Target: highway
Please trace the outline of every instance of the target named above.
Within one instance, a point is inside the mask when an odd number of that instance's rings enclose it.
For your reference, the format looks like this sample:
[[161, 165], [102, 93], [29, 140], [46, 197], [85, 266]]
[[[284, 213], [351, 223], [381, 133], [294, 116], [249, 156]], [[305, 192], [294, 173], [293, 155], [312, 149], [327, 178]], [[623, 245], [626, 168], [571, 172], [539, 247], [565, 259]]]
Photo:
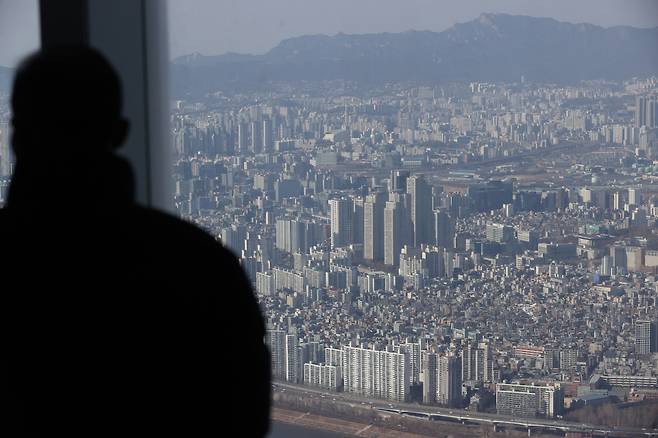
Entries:
[[658, 437], [658, 429], [643, 429], [627, 427], [608, 427], [550, 419], [512, 417], [453, 408], [445, 408], [406, 403], [394, 403], [382, 400], [367, 399], [359, 396], [345, 393], [336, 393], [310, 387], [279, 382], [272, 384], [274, 392], [298, 394], [303, 397], [311, 399], [323, 399], [328, 402], [345, 404], [351, 407], [363, 406], [372, 408], [382, 412], [434, 421], [446, 421], [464, 424], [484, 424], [496, 427], [503, 427], [524, 428], [530, 433], [534, 430], [538, 431], [542, 430], [554, 432], [589, 432], [596, 436], [615, 437]]

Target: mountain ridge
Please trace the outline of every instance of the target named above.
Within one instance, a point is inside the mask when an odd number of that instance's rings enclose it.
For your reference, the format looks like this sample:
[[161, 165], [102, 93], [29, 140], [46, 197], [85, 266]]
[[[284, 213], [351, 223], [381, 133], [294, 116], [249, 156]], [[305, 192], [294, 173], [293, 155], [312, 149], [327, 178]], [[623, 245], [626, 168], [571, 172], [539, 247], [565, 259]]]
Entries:
[[[301, 41], [316, 40], [329, 41], [347, 38], [364, 39], [376, 37], [385, 37], [422, 34], [428, 36], [435, 36], [440, 34], [461, 32], [468, 27], [479, 24], [498, 30], [496, 20], [523, 20], [529, 22], [550, 22], [558, 26], [568, 26], [585, 31], [611, 31], [615, 32], [628, 31], [653, 31], [658, 33], [658, 27], [641, 28], [624, 25], [605, 27], [584, 22], [574, 23], [560, 21], [549, 17], [536, 17], [525, 15], [514, 15], [502, 13], [482, 13], [475, 19], [467, 22], [457, 23], [442, 31], [418, 30], [413, 29], [401, 32], [387, 32], [356, 34], [348, 34], [340, 32], [333, 35], [321, 34], [310, 34], [286, 38], [280, 41], [277, 45], [261, 55], [231, 52], [214, 55], [205, 55], [197, 52], [187, 55], [178, 56], [172, 60], [172, 64], [194, 64], [200, 61], [204, 65], [212, 64], [212, 60], [216, 59], [219, 63], [236, 60], [240, 61], [254, 59], [261, 57], [269, 57], [284, 47]], [[197, 61], [190, 63], [190, 59]]]
[[486, 13], [471, 21], [456, 24], [441, 32], [419, 31], [362, 34], [308, 35], [285, 39], [263, 55], [244, 55], [232, 54], [178, 58], [172, 62], [173, 91], [175, 96], [197, 95], [225, 88], [262, 88], [270, 81], [315, 81], [341, 79], [368, 85], [388, 82], [495, 81], [514, 82], [523, 76], [532, 82], [573, 83], [589, 79], [604, 79], [619, 80], [658, 73], [658, 28], [636, 28], [628, 26], [603, 27], [586, 23], [573, 24], [549, 18]]

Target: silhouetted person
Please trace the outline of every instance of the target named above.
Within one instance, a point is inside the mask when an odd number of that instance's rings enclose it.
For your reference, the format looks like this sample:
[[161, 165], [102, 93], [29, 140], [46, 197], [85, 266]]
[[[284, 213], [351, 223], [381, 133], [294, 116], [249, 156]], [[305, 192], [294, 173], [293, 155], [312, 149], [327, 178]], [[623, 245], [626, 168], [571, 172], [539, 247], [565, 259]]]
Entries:
[[97, 52], [83, 48], [42, 51], [28, 58], [17, 70], [12, 97], [13, 147], [17, 161], [6, 208], [0, 211], [0, 319], [0, 436], [262, 436], [267, 432], [270, 397], [269, 355], [263, 343], [264, 325], [257, 302], [236, 259], [204, 231], [171, 216], [139, 206], [134, 201], [133, 173], [129, 164], [115, 153], [127, 136], [128, 124], [121, 116], [121, 94], [119, 78], [106, 60]]

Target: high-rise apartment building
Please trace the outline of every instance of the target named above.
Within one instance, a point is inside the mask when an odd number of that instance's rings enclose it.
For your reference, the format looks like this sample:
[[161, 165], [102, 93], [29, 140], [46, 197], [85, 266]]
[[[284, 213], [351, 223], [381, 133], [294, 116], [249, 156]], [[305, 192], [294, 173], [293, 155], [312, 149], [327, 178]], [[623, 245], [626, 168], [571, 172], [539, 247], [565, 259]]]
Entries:
[[443, 209], [436, 209], [433, 213], [434, 224], [432, 228], [434, 235], [434, 239], [433, 243], [443, 248], [452, 249], [454, 245], [454, 222], [447, 210]]
[[384, 261], [384, 211], [386, 200], [386, 193], [382, 192], [378, 192], [367, 196], [366, 197], [363, 208], [364, 230], [364, 259], [371, 261]]
[[269, 119], [265, 119], [262, 123], [262, 151], [267, 153], [271, 152], [274, 144], [273, 138], [273, 134], [272, 123]]
[[338, 391], [342, 384], [342, 368], [338, 366], [322, 364], [317, 364], [309, 362], [303, 364], [303, 381], [305, 385], [318, 387], [334, 391]]
[[649, 128], [653, 128], [658, 127], [658, 115], [657, 111], [658, 107], [658, 102], [655, 96], [649, 97], [639, 96], [636, 98], [635, 121], [635, 127], [639, 128], [645, 126]]
[[409, 170], [399, 169], [391, 171], [390, 184], [390, 191], [397, 193], [403, 193], [407, 192], [407, 181], [410, 174]]
[[637, 320], [635, 323], [635, 349], [636, 355], [641, 356], [647, 355], [653, 352], [658, 352], [658, 321], [654, 322], [647, 320]]
[[300, 372], [301, 368], [301, 364], [298, 338], [296, 334], [287, 334], [285, 337], [285, 380], [292, 383], [299, 383], [301, 379]]
[[501, 415], [517, 416], [522, 417], [532, 417], [539, 416], [552, 418], [561, 413], [563, 405], [563, 395], [559, 387], [553, 386], [542, 386], [519, 384], [496, 384], [496, 405], [497, 413]]
[[364, 211], [365, 205], [364, 198], [360, 197], [353, 198], [352, 229], [352, 243], [357, 244], [364, 244]]
[[415, 247], [419, 247], [423, 244], [427, 244], [431, 243], [433, 239], [432, 232], [433, 225], [432, 208], [432, 191], [430, 187], [423, 176], [415, 175], [407, 179], [407, 192], [410, 196], [410, 217], [412, 228], [411, 244]]
[[408, 194], [391, 193], [384, 210], [384, 260], [385, 264], [393, 266], [399, 265], [400, 252], [401, 248], [409, 242], [409, 236], [411, 228], [408, 211]]
[[487, 341], [478, 343], [471, 341], [466, 341], [463, 346], [461, 354], [462, 359], [461, 364], [461, 377], [463, 381], [473, 381], [477, 382], [490, 383], [494, 381], [493, 374], [493, 362], [490, 344]]
[[12, 174], [14, 160], [12, 150], [10, 146], [10, 124], [4, 121], [0, 121], [0, 177], [6, 177]]
[[248, 142], [249, 132], [249, 128], [247, 123], [242, 122], [238, 124], [238, 139], [237, 144], [238, 146], [237, 151], [239, 155], [244, 155], [248, 153], [249, 146]]
[[251, 151], [254, 153], [258, 153], [262, 152], [263, 143], [262, 136], [262, 128], [261, 124], [257, 121], [252, 121], [250, 127]]
[[423, 404], [431, 404], [436, 403], [436, 400], [438, 388], [438, 354], [426, 351], [421, 351], [421, 367], [420, 380], [423, 386]]
[[343, 198], [344, 199], [335, 199], [329, 200], [330, 214], [331, 238], [331, 244], [332, 248], [335, 248], [349, 245], [353, 243], [353, 204], [352, 200]]
[[419, 382], [421, 359], [421, 343], [415, 343], [407, 342], [407, 343], [399, 345], [398, 352], [409, 355], [411, 384], [418, 384]]
[[286, 334], [284, 330], [272, 329], [267, 331], [266, 338], [266, 343], [270, 351], [271, 359], [271, 372], [274, 379], [286, 380]]
[[390, 351], [381, 351], [359, 347], [343, 346], [343, 375], [345, 392], [349, 392], [368, 397], [385, 399], [400, 402], [408, 401], [411, 378], [409, 355]]
[[276, 248], [281, 251], [293, 254], [296, 253], [306, 253], [310, 247], [316, 244], [321, 240], [322, 230], [320, 225], [311, 221], [288, 218], [277, 219], [275, 230], [276, 234], [275, 239]]
[[438, 403], [452, 407], [459, 407], [462, 401], [461, 376], [461, 361], [459, 357], [452, 355], [443, 355], [438, 358], [438, 363], [437, 370], [438, 374], [437, 381], [437, 394], [436, 399]]

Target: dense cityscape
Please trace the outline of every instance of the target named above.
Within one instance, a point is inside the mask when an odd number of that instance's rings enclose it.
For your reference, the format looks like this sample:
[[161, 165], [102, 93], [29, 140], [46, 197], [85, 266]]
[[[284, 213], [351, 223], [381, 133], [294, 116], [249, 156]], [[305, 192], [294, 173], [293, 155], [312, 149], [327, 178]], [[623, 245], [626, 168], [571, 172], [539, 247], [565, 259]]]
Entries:
[[[361, 402], [368, 399], [391, 409], [448, 409], [500, 418], [538, 419], [566, 424], [588, 423], [607, 407], [650, 407], [637, 424], [614, 424], [601, 413], [599, 425], [658, 427], [647, 415], [658, 414], [658, 138], [658, 76], [644, 76], [623, 80], [585, 80], [573, 85], [531, 80], [522, 75], [515, 81], [379, 81], [366, 84], [350, 80], [272, 80], [258, 87], [225, 87], [206, 94], [190, 93], [171, 102], [170, 120], [176, 212], [208, 232], [236, 255], [256, 294], [266, 322], [274, 385]], [[4, 204], [13, 169], [8, 97], [0, 91], [0, 197]], [[195, 54], [185, 58], [192, 66]]]
[[655, 177], [658, 154], [657, 78], [635, 79], [620, 83], [594, 81], [571, 87], [528, 83], [521, 77], [517, 83], [456, 83], [432, 87], [393, 85], [362, 91], [348, 82], [301, 84], [293, 89], [278, 83], [267, 93], [218, 92], [201, 101], [177, 101], [172, 111], [177, 207], [182, 215], [211, 232], [238, 256], [259, 297], [266, 318], [274, 379], [386, 400], [468, 408], [518, 416], [561, 417], [565, 409], [658, 397], [657, 283], [658, 251], [658, 182]]

